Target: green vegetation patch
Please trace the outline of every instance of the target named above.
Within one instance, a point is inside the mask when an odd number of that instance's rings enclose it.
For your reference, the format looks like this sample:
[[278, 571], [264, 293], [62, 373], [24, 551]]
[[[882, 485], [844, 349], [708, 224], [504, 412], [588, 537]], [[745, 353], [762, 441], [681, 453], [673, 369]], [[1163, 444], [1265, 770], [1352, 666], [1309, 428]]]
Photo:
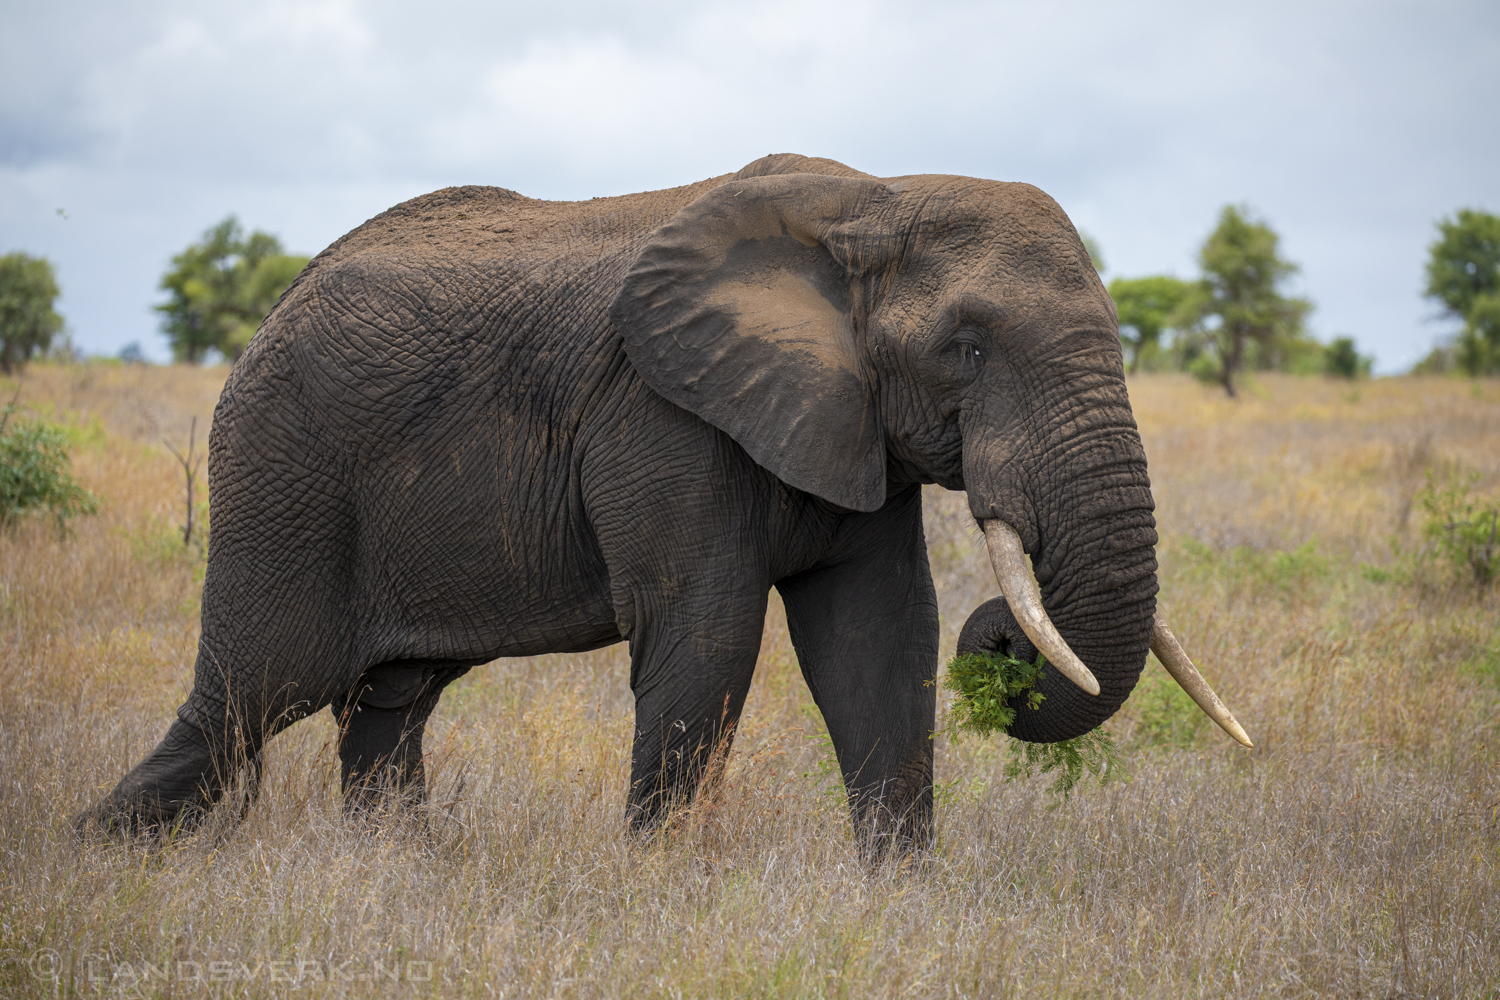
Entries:
[[1486, 590], [1493, 582], [1500, 567], [1500, 503], [1487, 503], [1472, 495], [1479, 476], [1472, 473], [1466, 476], [1453, 475], [1445, 483], [1429, 474], [1427, 484], [1416, 500], [1427, 514], [1422, 531], [1432, 551], [1449, 566], [1456, 580], [1469, 579], [1478, 590]]
[[10, 530], [22, 514], [44, 510], [54, 518], [60, 534], [65, 532], [69, 518], [98, 513], [99, 498], [72, 480], [68, 433], [63, 429], [40, 420], [13, 419], [17, 406], [11, 403], [0, 415], [0, 526]]
[[1243, 546], [1220, 550], [1196, 539], [1185, 537], [1180, 540], [1179, 547], [1193, 573], [1201, 577], [1214, 577], [1231, 587], [1274, 590], [1285, 596], [1301, 596], [1312, 586], [1335, 576], [1335, 566], [1331, 558], [1319, 552], [1317, 540], [1309, 541], [1293, 550], [1269, 551]]
[[[996, 735], [1007, 735], [1017, 713], [1012, 701], [1019, 698], [1031, 711], [1039, 708], [1045, 696], [1035, 689], [1047, 661], [1041, 653], [1033, 663], [1000, 653], [956, 654], [948, 663], [944, 684], [958, 696], [950, 707], [945, 732], [956, 741], [966, 734], [986, 738]], [[1088, 776], [1094, 776], [1102, 785], [1120, 773], [1119, 750], [1112, 737], [1100, 728], [1077, 737], [1053, 743], [1034, 743], [1009, 737], [1008, 759], [1003, 772], [1006, 781], [1057, 773], [1048, 791], [1067, 801], [1073, 789]]]
[[1362, 565], [1362, 575], [1372, 582], [1432, 587], [1447, 584], [1461, 589], [1472, 587], [1478, 594], [1486, 594], [1500, 574], [1500, 501], [1475, 494], [1480, 478], [1476, 472], [1453, 470], [1443, 477], [1429, 471], [1426, 484], [1414, 497], [1414, 506], [1424, 512], [1422, 528], [1423, 545], [1415, 550], [1403, 548], [1398, 535], [1389, 540], [1394, 558], [1388, 565]]

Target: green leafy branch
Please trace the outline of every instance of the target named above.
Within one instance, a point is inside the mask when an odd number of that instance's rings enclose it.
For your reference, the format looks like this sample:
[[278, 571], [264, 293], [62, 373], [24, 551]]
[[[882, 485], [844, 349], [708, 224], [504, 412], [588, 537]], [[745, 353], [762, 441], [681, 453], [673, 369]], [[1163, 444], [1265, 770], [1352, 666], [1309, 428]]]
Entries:
[[[1045, 696], [1035, 689], [1046, 663], [1042, 653], [1032, 663], [1001, 653], [956, 654], [948, 663], [943, 685], [958, 695], [948, 711], [947, 723], [941, 731], [957, 742], [964, 735], [974, 735], [983, 739], [997, 734], [1006, 735], [1016, 716], [1016, 704], [1037, 710]], [[1100, 728], [1075, 738], [1052, 743], [1033, 743], [1011, 737], [1003, 773], [1006, 781], [1057, 773], [1048, 791], [1067, 801], [1073, 789], [1090, 774], [1103, 785], [1121, 773], [1119, 750], [1112, 737]]]
[[1121, 773], [1122, 767], [1119, 749], [1112, 736], [1102, 729], [1097, 728], [1078, 737], [1054, 743], [1042, 744], [1012, 739], [1007, 748], [1007, 759], [1003, 773], [1007, 781], [1019, 778], [1029, 779], [1057, 771], [1057, 776], [1047, 790], [1067, 801], [1072, 791], [1086, 776], [1093, 775], [1102, 786]]
[[1010, 700], [1025, 696], [1025, 703], [1035, 711], [1046, 697], [1034, 689], [1042, 673], [1045, 660], [1041, 653], [1033, 664], [1003, 653], [987, 653], [956, 654], [948, 663], [945, 685], [959, 696], [950, 709], [947, 733], [956, 740], [965, 732], [984, 738], [998, 733], [1004, 735], [1015, 720], [1015, 711]]

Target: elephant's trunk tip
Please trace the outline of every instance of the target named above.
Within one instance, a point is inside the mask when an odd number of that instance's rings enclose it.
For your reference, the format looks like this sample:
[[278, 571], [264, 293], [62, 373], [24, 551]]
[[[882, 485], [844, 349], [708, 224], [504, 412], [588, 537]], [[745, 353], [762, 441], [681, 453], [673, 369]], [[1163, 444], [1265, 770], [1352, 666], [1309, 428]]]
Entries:
[[1170, 674], [1206, 714], [1237, 742], [1249, 748], [1255, 747], [1247, 733], [1197, 670], [1168, 626], [1159, 609], [1155, 614], [1151, 639], [1151, 650]]
[[1018, 534], [1011, 526], [993, 517], [983, 522], [983, 529], [992, 565], [1003, 596], [1025, 634], [1050, 663], [1074, 684], [1089, 695], [1099, 696], [1100, 686], [1095, 676], [1067, 644], [1051, 621], [1044, 608], [1038, 585], [1025, 559], [1024, 549]]

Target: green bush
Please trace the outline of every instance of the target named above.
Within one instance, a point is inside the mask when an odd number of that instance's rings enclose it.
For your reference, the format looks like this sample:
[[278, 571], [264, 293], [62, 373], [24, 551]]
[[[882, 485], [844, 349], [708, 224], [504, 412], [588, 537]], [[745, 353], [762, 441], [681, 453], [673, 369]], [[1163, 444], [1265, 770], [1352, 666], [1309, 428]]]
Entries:
[[1492, 584], [1500, 567], [1500, 503], [1481, 501], [1472, 495], [1478, 474], [1452, 475], [1441, 483], [1429, 472], [1427, 484], [1417, 497], [1417, 503], [1427, 514], [1422, 533], [1428, 542], [1428, 550], [1449, 565], [1456, 579], [1470, 579], [1478, 589], [1485, 590]]
[[39, 420], [13, 419], [17, 406], [6, 406], [0, 419], [0, 525], [9, 530], [14, 527], [19, 517], [27, 513], [44, 510], [54, 518], [60, 534], [66, 533], [68, 519], [76, 516], [96, 514], [99, 508], [99, 499], [72, 479], [67, 434], [63, 429]]

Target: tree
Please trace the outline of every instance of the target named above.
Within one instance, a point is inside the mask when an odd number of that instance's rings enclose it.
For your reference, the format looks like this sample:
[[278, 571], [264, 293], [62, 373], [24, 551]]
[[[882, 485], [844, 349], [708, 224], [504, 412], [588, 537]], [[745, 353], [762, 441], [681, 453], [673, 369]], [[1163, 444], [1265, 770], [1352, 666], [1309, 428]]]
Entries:
[[1326, 374], [1351, 380], [1369, 375], [1374, 359], [1360, 354], [1352, 337], [1340, 336], [1324, 347], [1323, 365]]
[[1162, 333], [1171, 328], [1175, 318], [1192, 293], [1192, 284], [1170, 276], [1159, 275], [1134, 279], [1116, 278], [1109, 283], [1108, 290], [1116, 305], [1122, 343], [1129, 351], [1129, 372], [1136, 372], [1144, 354], [1159, 349]]
[[1459, 368], [1472, 376], [1500, 373], [1500, 217], [1478, 210], [1460, 209], [1454, 218], [1445, 218], [1438, 223], [1439, 238], [1429, 246], [1427, 296], [1442, 303], [1446, 312], [1465, 323], [1452, 350], [1453, 359]]
[[1090, 262], [1097, 273], [1101, 274], [1108, 269], [1098, 242], [1089, 234], [1079, 230], [1079, 236], [1090, 258]]
[[236, 217], [230, 216], [205, 232], [202, 239], [171, 259], [174, 267], [163, 276], [159, 287], [170, 294], [167, 302], [154, 307], [165, 316], [161, 324], [177, 359], [199, 363], [211, 348], [232, 361], [238, 358], [275, 302], [308, 261], [308, 257], [286, 254], [278, 238], [257, 230], [245, 237]]
[[1298, 266], [1279, 257], [1279, 237], [1268, 225], [1250, 218], [1247, 210], [1230, 204], [1221, 211], [1219, 224], [1202, 247], [1199, 258], [1204, 275], [1184, 309], [1184, 318], [1199, 328], [1217, 356], [1216, 378], [1231, 397], [1236, 395], [1234, 377], [1246, 362], [1247, 346], [1255, 350], [1258, 367], [1290, 367], [1294, 358], [1320, 348], [1306, 335], [1302, 322], [1312, 307], [1308, 300], [1282, 296], [1278, 287], [1298, 270]]
[[18, 253], [0, 256], [0, 370], [7, 374], [26, 362], [35, 354], [45, 352], [51, 344], [53, 336], [62, 328], [63, 320], [54, 310], [53, 305], [59, 293], [52, 264], [45, 258]]

